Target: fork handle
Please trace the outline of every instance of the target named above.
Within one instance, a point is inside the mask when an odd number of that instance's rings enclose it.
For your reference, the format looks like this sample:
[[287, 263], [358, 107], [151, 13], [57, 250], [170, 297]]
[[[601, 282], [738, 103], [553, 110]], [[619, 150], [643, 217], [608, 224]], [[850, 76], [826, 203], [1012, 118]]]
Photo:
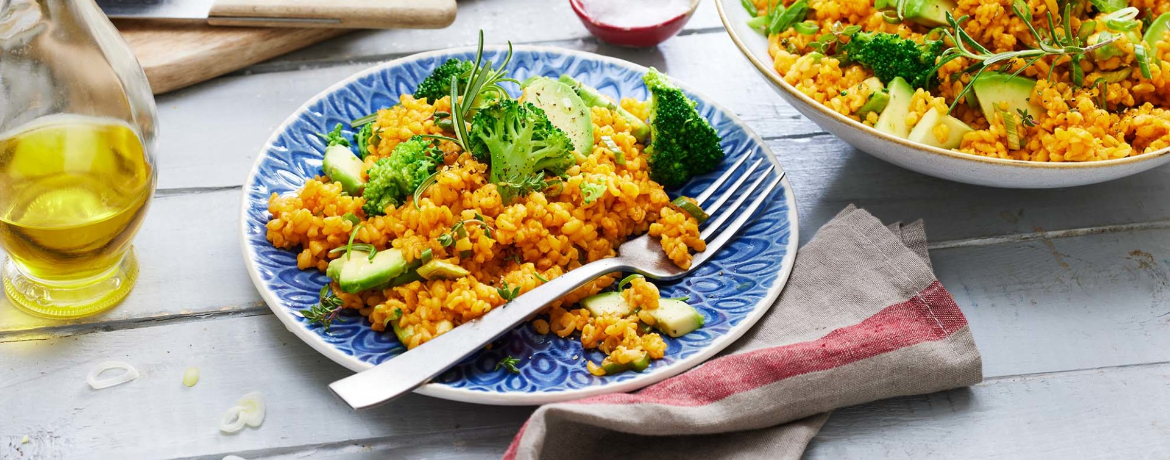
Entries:
[[380, 405], [415, 389], [458, 363], [535, 314], [560, 297], [606, 273], [628, 270], [628, 266], [615, 257], [592, 262], [551, 280], [477, 319], [459, 326], [415, 348], [390, 359], [372, 368], [332, 383], [329, 388], [354, 409], [363, 409]]

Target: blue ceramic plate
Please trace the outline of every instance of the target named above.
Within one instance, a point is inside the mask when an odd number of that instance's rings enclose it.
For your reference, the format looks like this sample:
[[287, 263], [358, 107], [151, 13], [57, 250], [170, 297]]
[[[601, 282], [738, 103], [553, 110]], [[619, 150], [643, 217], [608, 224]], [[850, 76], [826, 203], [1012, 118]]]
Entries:
[[[789, 183], [785, 181], [768, 207], [733, 243], [687, 278], [671, 283], [658, 283], [665, 297], [688, 296], [707, 321], [704, 327], [679, 339], [667, 338], [668, 350], [664, 359], [656, 360], [645, 372], [596, 377], [586, 371], [585, 360], [600, 362], [604, 354], [595, 350], [583, 350], [577, 337], [561, 338], [536, 334], [527, 323], [500, 338], [491, 350], [480, 352], [417, 391], [422, 394], [468, 402], [517, 405], [538, 404], [637, 389], [685, 371], [718, 353], [753, 326], [777, 298], [791, 271], [797, 246], [797, 211]], [[329, 334], [296, 313], [316, 303], [319, 289], [328, 281], [324, 273], [297, 270], [294, 251], [274, 249], [265, 238], [269, 195], [295, 192], [307, 179], [321, 174], [323, 141], [315, 134], [397, 103], [400, 94], [412, 93], [417, 84], [449, 57], [472, 59], [474, 50], [461, 49], [424, 53], [382, 64], [357, 74], [329, 88], [306, 103], [276, 130], [258, 157], [243, 190], [241, 218], [242, 244], [245, 261], [256, 287], [275, 314], [287, 328], [325, 356], [355, 371], [364, 370], [406, 351], [392, 333], [373, 332], [366, 320], [353, 313], [334, 323]], [[555, 77], [566, 73], [612, 96], [647, 98], [641, 77], [648, 69], [627, 62], [588, 53], [553, 48], [518, 46], [508, 70], [519, 80], [535, 75]], [[684, 90], [698, 102], [698, 110], [719, 130], [727, 156], [725, 168], [744, 155], [759, 156], [779, 166], [768, 148], [737, 116], [684, 86]], [[723, 172], [718, 170], [670, 193], [695, 196]], [[521, 358], [520, 374], [493, 369], [501, 358], [509, 355]], [[503, 48], [485, 49], [485, 58], [500, 61]]]

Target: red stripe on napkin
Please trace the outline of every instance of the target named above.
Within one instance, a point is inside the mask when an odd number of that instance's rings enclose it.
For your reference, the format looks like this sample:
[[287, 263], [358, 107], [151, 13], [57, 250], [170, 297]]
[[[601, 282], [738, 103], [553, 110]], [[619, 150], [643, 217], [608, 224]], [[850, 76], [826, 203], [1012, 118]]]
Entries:
[[[858, 324], [835, 330], [818, 340], [764, 349], [718, 358], [702, 366], [631, 394], [609, 394], [574, 401], [569, 404], [660, 404], [676, 406], [698, 406], [712, 403], [737, 393], [748, 391], [791, 377], [831, 369], [918, 344], [943, 339], [967, 325], [966, 319], [949, 293], [937, 280], [909, 300], [889, 306]], [[524, 433], [525, 423], [502, 458], [509, 460], [515, 458], [517, 446]]]

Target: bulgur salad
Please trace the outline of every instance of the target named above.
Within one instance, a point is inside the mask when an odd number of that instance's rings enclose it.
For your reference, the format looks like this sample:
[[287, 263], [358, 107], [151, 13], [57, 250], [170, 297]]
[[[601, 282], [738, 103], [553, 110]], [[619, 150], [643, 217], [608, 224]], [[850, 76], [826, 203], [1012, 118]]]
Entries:
[[767, 36], [775, 70], [787, 83], [829, 109], [891, 135], [922, 144], [988, 157], [1043, 162], [1084, 162], [1125, 158], [1170, 148], [1170, 1], [1150, 0], [740, 0], [752, 18], [748, 25]]
[[[475, 319], [548, 281], [586, 263], [614, 255], [627, 238], [645, 233], [660, 239], [664, 252], [678, 267], [689, 268], [694, 253], [705, 250], [698, 226], [707, 216], [690, 197], [671, 199], [664, 187], [678, 186], [719, 166], [724, 156], [718, 134], [696, 110], [693, 102], [663, 74], [651, 68], [644, 78], [651, 98], [613, 100], [568, 75], [517, 80], [508, 76], [509, 52], [498, 66], [482, 58], [482, 40], [474, 60], [448, 59], [410, 93], [399, 96], [398, 104], [351, 123], [356, 132], [351, 139], [342, 134], [342, 126], [324, 134], [323, 171], [292, 194], [270, 196], [266, 238], [277, 248], [296, 250], [298, 269], [324, 271], [331, 281], [320, 290], [320, 302], [300, 314], [327, 329], [345, 308], [358, 311], [374, 330], [394, 334], [408, 350]], [[660, 298], [658, 287], [639, 275], [609, 274], [585, 285], [550, 305], [528, 324], [538, 333], [578, 338], [585, 349], [598, 349], [607, 355], [601, 363], [587, 362], [588, 371], [597, 376], [644, 369], [667, 351], [663, 334], [678, 338], [703, 326], [703, 317], [683, 298]], [[516, 372], [524, 359], [507, 357], [496, 366], [499, 372]], [[519, 87], [521, 96], [513, 98], [507, 87]]]

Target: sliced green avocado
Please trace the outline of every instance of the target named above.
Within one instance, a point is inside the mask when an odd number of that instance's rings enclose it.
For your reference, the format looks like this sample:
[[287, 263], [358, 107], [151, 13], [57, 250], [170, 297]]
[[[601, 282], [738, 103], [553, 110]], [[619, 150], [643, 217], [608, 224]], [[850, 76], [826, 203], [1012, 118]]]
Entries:
[[1005, 73], [988, 71], [979, 76], [971, 84], [982, 111], [987, 120], [993, 120], [997, 104], [1007, 101], [1009, 112], [1016, 113], [1020, 110], [1026, 110], [1034, 119], [1039, 120], [1043, 113], [1041, 107], [1030, 102], [1031, 93], [1036, 84], [1035, 80], [1020, 76], [1015, 76]]
[[626, 302], [619, 292], [613, 291], [596, 294], [588, 297], [580, 302], [581, 306], [585, 308], [590, 312], [592, 316], [598, 317], [608, 315], [614, 315], [622, 317], [629, 315], [633, 310], [631, 306]]
[[647, 123], [626, 110], [609, 98], [603, 95], [596, 89], [577, 81], [567, 74], [560, 75], [559, 81], [571, 87], [588, 107], [603, 107], [616, 112], [625, 119], [631, 127], [631, 133], [639, 143], [644, 143], [649, 135], [650, 129]]
[[1156, 49], [1156, 44], [1166, 39], [1166, 32], [1170, 30], [1170, 13], [1164, 13], [1154, 20], [1144, 34], [1144, 41], [1154, 49]]
[[[908, 140], [918, 143], [946, 149], [952, 149], [960, 147], [964, 134], [974, 131], [971, 127], [954, 117], [940, 114], [937, 110], [928, 110], [908, 136]], [[940, 142], [934, 134], [934, 128], [941, 123], [949, 127], [947, 140]]]
[[703, 316], [693, 307], [683, 301], [674, 299], [660, 299], [658, 308], [651, 310], [647, 310], [655, 319], [655, 328], [668, 335], [677, 338], [700, 328], [705, 322]]
[[412, 325], [404, 327], [399, 327], [399, 321], [395, 320], [396, 321], [391, 321], [391, 325], [394, 332], [400, 342], [405, 346], [405, 345], [414, 333], [413, 329], [416, 325]]
[[579, 95], [568, 85], [548, 77], [534, 77], [524, 82], [523, 93], [520, 99], [523, 102], [529, 102], [544, 110], [552, 124], [566, 133], [574, 145], [574, 152], [579, 159], [584, 159], [591, 153], [594, 142], [592, 117], [589, 108]]
[[876, 129], [886, 132], [901, 138], [906, 138], [909, 134], [909, 129], [906, 125], [905, 119], [909, 112], [911, 100], [914, 94], [913, 88], [901, 77], [895, 77], [888, 85], [888, 92], [889, 100], [875, 125]]
[[468, 276], [469, 272], [461, 266], [448, 262], [440, 260], [433, 260], [421, 266], [417, 269], [417, 274], [423, 278], [428, 280], [439, 279], [454, 279]]
[[953, 0], [907, 0], [904, 10], [904, 19], [929, 27], [938, 27], [948, 25], [946, 18], [947, 12], [953, 12], [957, 6]]
[[329, 263], [326, 273], [339, 284], [343, 292], [351, 294], [386, 285], [407, 270], [408, 265], [399, 249], [387, 249], [376, 253], [372, 260], [367, 252], [354, 250], [350, 252], [349, 256], [343, 255]]
[[627, 363], [621, 364], [610, 361], [608, 358], [602, 362], [601, 367], [607, 375], [613, 375], [628, 370], [632, 370], [636, 372], [642, 372], [649, 366], [651, 359], [648, 353], [644, 352], [640, 358]]
[[870, 77], [863, 81], [862, 85], [868, 87], [871, 92], [865, 104], [859, 108], [856, 114], [860, 120], [864, 121], [870, 112], [874, 112], [880, 114], [889, 102], [890, 97], [880, 79], [876, 77]]
[[325, 173], [332, 181], [340, 183], [344, 191], [351, 196], [359, 195], [366, 182], [361, 177], [363, 162], [347, 146], [335, 144], [326, 148], [323, 161], [323, 169]]

